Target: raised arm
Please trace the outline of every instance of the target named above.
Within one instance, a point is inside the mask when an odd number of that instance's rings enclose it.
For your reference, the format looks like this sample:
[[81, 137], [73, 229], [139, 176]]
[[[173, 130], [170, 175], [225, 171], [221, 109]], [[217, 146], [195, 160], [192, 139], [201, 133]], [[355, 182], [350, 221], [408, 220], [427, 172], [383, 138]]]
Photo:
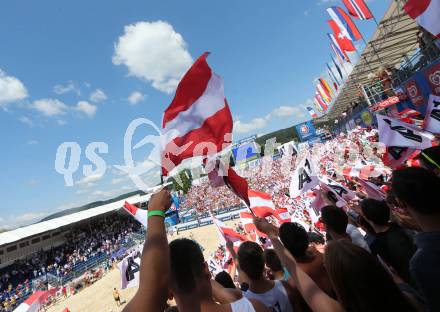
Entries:
[[223, 304], [231, 303], [238, 300], [242, 297], [242, 293], [239, 289], [225, 288], [215, 280], [211, 280], [212, 292], [212, 294], [215, 300], [220, 303]]
[[168, 190], [164, 189], [152, 196], [148, 209], [149, 213], [156, 211], [158, 215], [149, 216], [148, 221], [148, 229], [142, 255], [140, 269], [140, 281], [137, 293], [124, 309], [125, 312], [149, 311], [164, 311], [168, 295], [169, 273], [169, 251], [164, 222], [164, 217], [160, 216], [161, 212], [165, 213], [171, 205], [171, 197]]
[[344, 310], [340, 304], [329, 296], [317, 286], [317, 285], [297, 264], [294, 258], [281, 242], [278, 237], [278, 229], [264, 219], [254, 217], [254, 222], [258, 230], [266, 234], [271, 240], [274, 249], [283, 265], [289, 273], [300, 293], [311, 309], [315, 312], [343, 312]]

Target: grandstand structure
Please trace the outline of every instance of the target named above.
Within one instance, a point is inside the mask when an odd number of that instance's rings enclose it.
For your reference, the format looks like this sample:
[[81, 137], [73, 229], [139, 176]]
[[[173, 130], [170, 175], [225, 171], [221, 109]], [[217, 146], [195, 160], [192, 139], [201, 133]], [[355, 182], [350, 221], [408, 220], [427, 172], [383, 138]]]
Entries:
[[345, 110], [349, 107], [351, 102], [356, 102], [360, 96], [361, 86], [366, 85], [370, 82], [369, 74], [378, 72], [381, 67], [387, 67], [399, 69], [409, 62], [411, 57], [415, 54], [418, 48], [418, 39], [417, 34], [420, 30], [419, 26], [406, 13], [403, 9], [406, 0], [393, 0], [381, 21], [372, 37], [367, 43], [356, 65], [354, 66], [345, 83], [341, 88], [332, 106], [326, 114], [314, 120], [316, 124], [326, 123], [338, 119]]
[[88, 224], [92, 225], [94, 220], [101, 218], [105, 218], [115, 213], [124, 213], [121, 208], [126, 201], [132, 204], [141, 204], [147, 202], [152, 194], [145, 195], [137, 195], [107, 204], [67, 215], [40, 222], [5, 232], [0, 233], [0, 269], [13, 264], [16, 260], [23, 259], [33, 254], [42, 250], [49, 250], [54, 247], [60, 246], [66, 242], [66, 235], [76, 227]]

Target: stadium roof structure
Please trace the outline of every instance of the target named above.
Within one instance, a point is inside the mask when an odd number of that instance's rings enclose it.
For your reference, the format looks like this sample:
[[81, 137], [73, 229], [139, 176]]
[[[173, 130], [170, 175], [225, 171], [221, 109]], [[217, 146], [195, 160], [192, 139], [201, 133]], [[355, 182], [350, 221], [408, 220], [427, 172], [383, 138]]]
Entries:
[[403, 9], [404, 0], [393, 0], [372, 37], [368, 42], [358, 62], [354, 67], [345, 83], [341, 88], [339, 93], [333, 105], [326, 114], [314, 120], [318, 123], [325, 122], [336, 119], [344, 112], [351, 102], [356, 101], [358, 94], [358, 85], [369, 83], [368, 75], [371, 73], [376, 73], [381, 66], [399, 67], [406, 56], [410, 57], [416, 50], [418, 46], [418, 41], [417, 34], [420, 30], [419, 26], [406, 13]]
[[16, 242], [21, 240], [27, 238], [50, 231], [51, 231], [88, 219], [111, 212], [118, 210], [122, 207], [125, 201], [134, 204], [149, 199], [148, 195], [137, 195], [111, 203], [74, 213], [68, 215], [37, 223], [19, 228], [6, 232], [0, 233], [0, 246]]

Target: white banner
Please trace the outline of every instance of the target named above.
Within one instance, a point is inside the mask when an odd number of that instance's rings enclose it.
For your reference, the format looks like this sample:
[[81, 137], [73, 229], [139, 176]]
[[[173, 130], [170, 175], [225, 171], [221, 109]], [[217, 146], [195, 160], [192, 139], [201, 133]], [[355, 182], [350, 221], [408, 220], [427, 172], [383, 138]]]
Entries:
[[430, 95], [429, 101], [427, 106], [424, 124], [424, 129], [428, 131], [436, 134], [440, 133], [440, 96]]
[[121, 289], [131, 288], [134, 287], [139, 287], [140, 265], [141, 260], [139, 254], [138, 256], [130, 255], [121, 261], [118, 266], [120, 271], [121, 283]]
[[413, 147], [419, 149], [423, 149], [428, 148], [432, 146], [432, 141], [434, 137], [431, 133], [420, 130], [408, 124], [393, 118], [382, 115], [377, 114], [378, 125], [379, 133], [379, 141], [387, 146], [408, 147]]
[[210, 257], [207, 262], [209, 270], [213, 275], [214, 276], [221, 272], [223, 270], [219, 263], [212, 257]]
[[290, 186], [290, 197], [295, 198], [301, 195], [312, 188], [318, 185], [319, 181], [316, 167], [313, 162], [309, 154], [307, 154], [302, 160], [297, 167], [293, 173]]

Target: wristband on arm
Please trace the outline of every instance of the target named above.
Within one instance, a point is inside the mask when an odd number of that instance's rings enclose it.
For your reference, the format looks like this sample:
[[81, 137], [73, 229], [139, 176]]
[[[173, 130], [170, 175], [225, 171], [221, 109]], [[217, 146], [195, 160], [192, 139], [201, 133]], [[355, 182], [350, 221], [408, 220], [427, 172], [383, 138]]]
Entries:
[[163, 211], [157, 210], [151, 210], [153, 211], [148, 211], [148, 218], [152, 217], [153, 216], [160, 216], [164, 218], [165, 218], [165, 213]]

